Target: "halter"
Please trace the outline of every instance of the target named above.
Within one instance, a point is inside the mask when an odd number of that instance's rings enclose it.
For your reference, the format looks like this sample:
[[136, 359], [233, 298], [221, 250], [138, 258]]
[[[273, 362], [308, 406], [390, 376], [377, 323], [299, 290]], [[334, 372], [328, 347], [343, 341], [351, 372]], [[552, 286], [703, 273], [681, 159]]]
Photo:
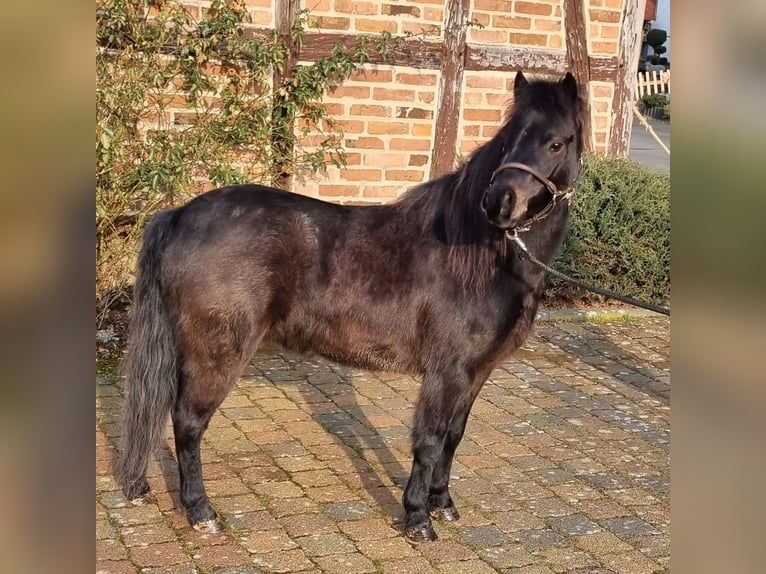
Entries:
[[[525, 164], [516, 162], [508, 162], [500, 165], [492, 174], [489, 184], [491, 186], [496, 176], [501, 172], [508, 169], [518, 169], [526, 172], [530, 174], [540, 181], [550, 192], [552, 196], [552, 201], [542, 210], [534, 216], [526, 220], [520, 225], [515, 227], [513, 231], [528, 231], [532, 224], [539, 222], [550, 214], [560, 200], [568, 200], [574, 192], [574, 183], [564, 190], [558, 190], [556, 186], [552, 181], [537, 170]], [[580, 157], [580, 165], [582, 165], [582, 157]], [[576, 181], [580, 170], [574, 179]]]

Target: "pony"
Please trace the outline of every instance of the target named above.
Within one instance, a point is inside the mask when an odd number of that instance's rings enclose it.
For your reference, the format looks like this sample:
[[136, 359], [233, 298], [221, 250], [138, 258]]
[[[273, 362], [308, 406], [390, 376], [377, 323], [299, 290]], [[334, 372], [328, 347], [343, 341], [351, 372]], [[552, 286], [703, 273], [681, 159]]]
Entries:
[[499, 131], [455, 171], [416, 186], [391, 204], [367, 206], [338, 205], [259, 185], [237, 185], [208, 191], [180, 207], [156, 213], [146, 228], [138, 261], [127, 358], [122, 441], [115, 474], [128, 500], [139, 499], [149, 491], [146, 469], [170, 413], [180, 478], [180, 500], [191, 524], [199, 530], [218, 531], [223, 527], [205, 492], [199, 444], [212, 416], [262, 341], [267, 340], [299, 352], [312, 352], [336, 362], [357, 368], [415, 374], [422, 377], [412, 428], [412, 468], [403, 496], [405, 536], [417, 542], [437, 539], [431, 519], [459, 520], [448, 486], [453, 456], [462, 438], [471, 407], [493, 368], [521, 345], [530, 331], [544, 287], [544, 272], [522, 258], [510, 234], [523, 233], [527, 248], [540, 260], [549, 262], [562, 242], [568, 215], [568, 195], [579, 173], [583, 148], [583, 104], [573, 75], [556, 80], [528, 79], [520, 72], [515, 76], [511, 114]]

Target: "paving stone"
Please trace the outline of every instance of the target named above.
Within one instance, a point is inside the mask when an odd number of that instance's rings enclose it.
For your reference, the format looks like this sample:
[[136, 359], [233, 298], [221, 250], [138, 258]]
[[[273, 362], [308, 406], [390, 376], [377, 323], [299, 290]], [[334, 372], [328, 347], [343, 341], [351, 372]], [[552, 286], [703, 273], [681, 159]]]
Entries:
[[134, 547], [130, 549], [130, 559], [137, 565], [142, 567], [159, 566], [164, 566], [186, 562], [190, 559], [182, 550], [177, 543], [171, 542], [167, 543], [150, 544], [145, 546]]
[[509, 512], [502, 512], [494, 513], [489, 515], [496, 526], [502, 531], [506, 533], [511, 533], [526, 530], [538, 530], [543, 529], [546, 525], [545, 521], [532, 514], [521, 511], [511, 511]]
[[653, 560], [634, 550], [635, 551], [617, 554], [611, 554], [605, 555], [600, 558], [604, 565], [618, 574], [651, 574], [661, 570], [661, 566]]
[[98, 558], [96, 562], [96, 574], [136, 574], [141, 571], [128, 560], [111, 560]]
[[368, 558], [358, 553], [345, 554], [317, 557], [314, 559], [324, 572], [328, 574], [360, 574], [376, 572], [377, 568]]
[[617, 518], [605, 519], [601, 521], [601, 525], [618, 536], [634, 536], [660, 534], [657, 530], [649, 524], [638, 517], [631, 516]]
[[422, 544], [418, 546], [418, 551], [431, 562], [435, 563], [460, 561], [477, 559], [476, 553], [464, 544], [454, 540], [448, 540], [441, 539], [427, 544]]
[[587, 517], [579, 514], [550, 518], [548, 522], [553, 528], [569, 535], [580, 535], [593, 534], [601, 530], [600, 526], [594, 522], [590, 521]]
[[479, 556], [490, 565], [496, 568], [517, 567], [532, 564], [535, 560], [534, 556], [525, 548], [521, 544], [507, 543], [502, 545], [479, 550]]
[[210, 574], [263, 574], [263, 570], [257, 568], [251, 565], [238, 565], [234, 566], [226, 566], [210, 570]]
[[252, 559], [254, 564], [266, 572], [282, 573], [302, 571], [313, 568], [313, 565], [299, 548], [294, 550], [282, 551], [273, 552], [256, 556]]
[[422, 557], [417, 557], [412, 559], [402, 560], [394, 560], [382, 561], [380, 564], [383, 574], [432, 574], [438, 571], [429, 564], [428, 560]]
[[295, 540], [301, 547], [308, 556], [324, 556], [332, 554], [339, 554], [352, 552], [356, 552], [356, 547], [352, 541], [342, 534], [338, 533], [331, 533], [329, 534], [317, 534], [296, 538]]
[[537, 549], [552, 546], [566, 546], [566, 541], [562, 536], [550, 529], [540, 529], [536, 530], [529, 530], [516, 532], [511, 536], [514, 541], [523, 544], [525, 548], [532, 549]]
[[566, 547], [550, 547], [540, 548], [536, 553], [537, 557], [552, 569], [557, 572], [579, 569], [592, 569], [600, 566], [599, 562], [589, 554], [580, 550], [568, 546]]
[[461, 536], [469, 545], [482, 547], [491, 546], [497, 546], [507, 541], [508, 537], [500, 529], [493, 525], [488, 525], [469, 528], [465, 528], [460, 531]]
[[291, 537], [308, 536], [318, 534], [328, 534], [333, 532], [337, 532], [338, 528], [335, 522], [327, 516], [323, 514], [315, 513], [317, 514], [306, 514], [286, 516], [280, 519], [281, 524], [283, 525]]
[[367, 503], [363, 501], [354, 500], [353, 501], [325, 504], [325, 512], [333, 518], [337, 520], [354, 520], [368, 516], [374, 512]]
[[410, 544], [402, 537], [396, 537], [383, 539], [358, 541], [357, 545], [360, 551], [366, 556], [374, 561], [394, 560], [410, 556], [415, 557], [417, 554]]

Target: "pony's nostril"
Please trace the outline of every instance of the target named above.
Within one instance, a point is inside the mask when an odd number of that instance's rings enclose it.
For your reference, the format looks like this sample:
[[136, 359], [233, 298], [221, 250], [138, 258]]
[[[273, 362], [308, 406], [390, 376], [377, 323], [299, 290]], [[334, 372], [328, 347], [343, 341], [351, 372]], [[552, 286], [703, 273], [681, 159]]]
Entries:
[[506, 193], [503, 197], [500, 208], [500, 215], [503, 217], [508, 217], [512, 211], [513, 205], [513, 199], [511, 193]]

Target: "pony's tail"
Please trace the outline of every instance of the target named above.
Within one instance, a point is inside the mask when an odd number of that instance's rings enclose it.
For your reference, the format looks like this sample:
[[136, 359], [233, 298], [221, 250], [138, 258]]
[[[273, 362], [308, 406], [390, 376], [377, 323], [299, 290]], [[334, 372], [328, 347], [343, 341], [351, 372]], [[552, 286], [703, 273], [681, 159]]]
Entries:
[[125, 363], [126, 391], [122, 424], [121, 447], [115, 470], [118, 482], [127, 498], [134, 499], [148, 491], [146, 472], [150, 456], [164, 439], [164, 429], [168, 415], [175, 401], [178, 384], [177, 352], [173, 327], [161, 280], [161, 267], [163, 252], [172, 232], [178, 210], [156, 213], [145, 230], [137, 268], [128, 352]]

